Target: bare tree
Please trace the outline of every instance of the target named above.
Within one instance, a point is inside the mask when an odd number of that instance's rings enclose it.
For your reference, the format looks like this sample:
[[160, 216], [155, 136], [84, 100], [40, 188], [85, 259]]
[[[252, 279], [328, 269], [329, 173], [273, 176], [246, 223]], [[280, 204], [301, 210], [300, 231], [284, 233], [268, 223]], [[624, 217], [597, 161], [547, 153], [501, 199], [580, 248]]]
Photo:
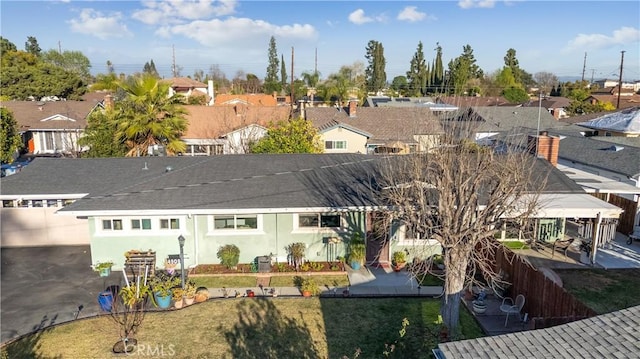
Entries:
[[535, 81], [536, 81], [541, 93], [543, 94], [549, 94], [552, 89], [558, 84], [558, 80], [557, 76], [552, 73], [546, 72], [537, 72], [534, 76]]
[[[443, 304], [441, 310], [443, 321], [452, 336], [458, 335], [459, 308], [462, 292], [473, 285], [497, 287], [504, 285], [505, 279], [496, 272], [493, 261], [495, 250], [499, 244], [493, 239], [503, 218], [509, 218], [521, 226], [527, 226], [527, 220], [535, 209], [540, 188], [544, 185], [545, 174], [536, 173], [544, 177], [532, 186], [532, 179], [535, 157], [520, 149], [497, 152], [494, 148], [479, 146], [473, 140], [472, 122], [462, 117], [461, 121], [447, 121], [438, 146], [428, 152], [388, 158], [384, 168], [383, 182], [385, 198], [393, 209], [390, 213], [395, 219], [402, 222], [414, 233], [420, 233], [420, 237], [436, 240], [442, 247], [445, 267]], [[410, 268], [414, 276], [423, 275], [431, 270], [433, 256]]]

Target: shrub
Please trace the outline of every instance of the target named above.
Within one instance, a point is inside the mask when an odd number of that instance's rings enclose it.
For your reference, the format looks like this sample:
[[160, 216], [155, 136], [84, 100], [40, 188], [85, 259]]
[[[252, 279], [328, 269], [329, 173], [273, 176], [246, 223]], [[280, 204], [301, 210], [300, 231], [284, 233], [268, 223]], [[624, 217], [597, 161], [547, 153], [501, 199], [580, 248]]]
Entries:
[[288, 253], [289, 263], [298, 270], [302, 264], [305, 255], [305, 251], [306, 247], [304, 243], [299, 242], [295, 243], [292, 243], [287, 246], [286, 249]]
[[220, 247], [217, 252], [217, 256], [220, 260], [222, 265], [223, 265], [229, 269], [235, 268], [238, 264], [239, 260], [240, 251], [238, 247], [232, 244], [228, 244]]

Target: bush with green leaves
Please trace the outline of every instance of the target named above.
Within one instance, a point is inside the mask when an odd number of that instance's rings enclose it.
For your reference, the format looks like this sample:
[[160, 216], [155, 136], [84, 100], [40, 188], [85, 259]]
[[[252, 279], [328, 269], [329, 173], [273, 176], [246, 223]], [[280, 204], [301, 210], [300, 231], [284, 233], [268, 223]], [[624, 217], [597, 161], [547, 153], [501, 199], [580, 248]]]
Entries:
[[223, 265], [229, 269], [233, 269], [238, 265], [240, 253], [240, 249], [235, 245], [231, 244], [227, 244], [219, 248], [217, 252], [217, 256], [220, 260], [222, 265]]

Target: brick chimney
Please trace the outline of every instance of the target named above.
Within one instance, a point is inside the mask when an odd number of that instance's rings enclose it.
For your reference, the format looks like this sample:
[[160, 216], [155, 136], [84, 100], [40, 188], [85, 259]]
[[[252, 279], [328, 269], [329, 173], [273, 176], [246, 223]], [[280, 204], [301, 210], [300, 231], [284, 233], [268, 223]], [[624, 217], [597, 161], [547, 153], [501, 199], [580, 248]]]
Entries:
[[111, 94], [107, 94], [104, 99], [103, 104], [106, 110], [113, 110], [114, 108], [114, 99], [112, 95]]
[[348, 104], [348, 111], [349, 117], [356, 117], [357, 115], [357, 104], [358, 100], [354, 98], [350, 98]]
[[537, 156], [545, 159], [549, 161], [552, 165], [557, 166], [558, 162], [558, 154], [559, 148], [560, 138], [555, 136], [549, 136], [547, 131], [542, 131], [537, 135], [530, 135], [528, 138], [528, 151], [533, 154], [536, 154], [536, 146], [537, 148]]

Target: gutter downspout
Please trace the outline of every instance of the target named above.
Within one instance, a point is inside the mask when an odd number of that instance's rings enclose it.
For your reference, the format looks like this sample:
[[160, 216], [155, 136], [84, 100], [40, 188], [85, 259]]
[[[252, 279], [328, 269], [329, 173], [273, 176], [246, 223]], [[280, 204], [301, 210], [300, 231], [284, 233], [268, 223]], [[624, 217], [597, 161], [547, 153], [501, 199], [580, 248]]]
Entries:
[[193, 215], [192, 228], [194, 235], [193, 234], [194, 240], [194, 254], [195, 258], [194, 261], [194, 265], [199, 265], [199, 239], [197, 229], [197, 221], [198, 215]]

